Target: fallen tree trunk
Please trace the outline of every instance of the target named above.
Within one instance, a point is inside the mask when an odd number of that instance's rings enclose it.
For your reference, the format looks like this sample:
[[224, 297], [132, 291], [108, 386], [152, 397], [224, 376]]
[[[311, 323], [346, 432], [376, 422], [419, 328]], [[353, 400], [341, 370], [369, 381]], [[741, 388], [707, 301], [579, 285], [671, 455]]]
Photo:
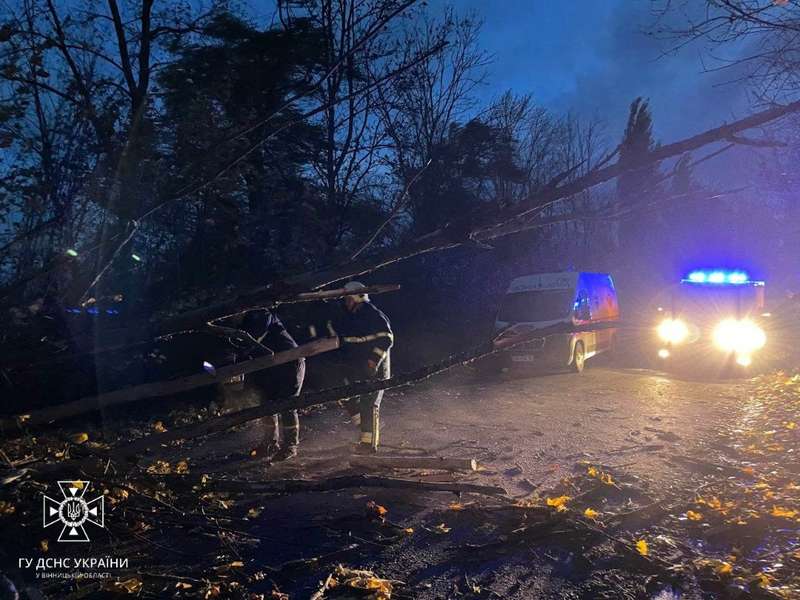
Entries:
[[[159, 433], [152, 434], [115, 449], [114, 453], [119, 459], [137, 455], [149, 449], [154, 449], [174, 440], [194, 438], [218, 433], [253, 420], [290, 410], [303, 409], [340, 400], [359, 396], [381, 390], [385, 390], [408, 386], [450, 369], [455, 366], [469, 363], [507, 349], [553, 334], [573, 331], [577, 328], [570, 324], [557, 324], [533, 332], [527, 335], [516, 337], [511, 341], [503, 341], [500, 347], [493, 339], [464, 352], [456, 354], [408, 373], [404, 373], [385, 380], [374, 380], [358, 382], [348, 386], [342, 386], [314, 392], [304, 393], [299, 396], [287, 398], [271, 403], [211, 418], [203, 422]], [[619, 323], [607, 322], [578, 327], [580, 331], [598, 330], [617, 327]]]
[[[279, 297], [281, 291], [317, 289], [348, 278], [366, 274], [391, 264], [419, 255], [480, 241], [486, 241], [530, 228], [529, 224], [521, 222], [515, 227], [509, 225], [512, 220], [523, 218], [556, 202], [608, 181], [632, 169], [628, 163], [618, 161], [613, 164], [592, 169], [582, 176], [562, 185], [548, 187], [513, 205], [501, 213], [490, 212], [467, 223], [450, 223], [437, 230], [413, 240], [406, 246], [366, 260], [352, 261], [323, 270], [299, 274], [276, 284], [253, 289], [237, 297], [213, 307], [184, 313], [163, 326], [176, 328], [197, 318], [208, 319], [215, 309], [220, 314], [235, 312], [250, 303], [264, 302], [271, 298]], [[729, 140], [738, 133], [761, 126], [792, 113], [800, 112], [800, 100], [784, 105], [779, 105], [670, 144], [662, 145], [642, 158], [642, 164], [651, 164], [698, 149], [713, 143]], [[569, 220], [569, 214], [565, 213], [564, 220]]]
[[[151, 320], [160, 322], [152, 329], [163, 334], [182, 329], [251, 307], [292, 302], [291, 298], [349, 278], [369, 273], [389, 265], [423, 254], [491, 240], [531, 228], [530, 216], [538, 214], [546, 207], [610, 180], [633, 169], [629, 164], [619, 161], [607, 166], [599, 165], [566, 184], [548, 186], [500, 213], [490, 212], [462, 222], [449, 223], [430, 233], [414, 239], [407, 245], [365, 260], [351, 261], [320, 270], [302, 273], [271, 284], [252, 288], [224, 302], [162, 318], [156, 316]], [[652, 164], [717, 142], [737, 140], [736, 134], [759, 127], [800, 110], [800, 100], [784, 105], [776, 106], [679, 141], [659, 147], [642, 158], [642, 165]], [[144, 322], [127, 343], [142, 341], [142, 332], [151, 328]], [[564, 213], [562, 221], [572, 220], [571, 213]], [[573, 170], [554, 180], [557, 184]]]
[[429, 482], [413, 480], [361, 475], [350, 475], [321, 480], [283, 480], [261, 481], [223, 480], [207, 482], [203, 489], [218, 492], [271, 493], [321, 492], [357, 487], [371, 487], [397, 489], [410, 489], [422, 491], [442, 491], [456, 493], [473, 493], [494, 496], [506, 496], [506, 490], [501, 487], [457, 482]]
[[392, 456], [370, 455], [353, 455], [349, 461], [350, 465], [356, 467], [438, 470], [455, 471], [477, 471], [477, 461], [472, 458], [462, 458], [427, 456]]
[[302, 357], [309, 357], [339, 348], [339, 338], [323, 338], [290, 350], [222, 367], [216, 370], [215, 374], [201, 373], [172, 380], [143, 384], [93, 396], [85, 397], [75, 401], [20, 415], [0, 423], [5, 427], [15, 423], [34, 425], [46, 423], [113, 406], [117, 406], [147, 398], [166, 396], [208, 385], [221, 383], [230, 378], [242, 374], [246, 374], [294, 361]]
[[[39, 348], [23, 350], [17, 347], [7, 349], [0, 352], [0, 361], [7, 367], [17, 369], [28, 369], [48, 365], [63, 363], [83, 356], [99, 354], [105, 352], [116, 352], [151, 343], [158, 337], [165, 337], [180, 331], [195, 328], [201, 328], [199, 324], [209, 320], [218, 321], [223, 320], [227, 315], [221, 316], [217, 305], [183, 314], [180, 321], [168, 320], [169, 327], [152, 327], [145, 322], [141, 323], [139, 327], [120, 327], [102, 330], [103, 342], [98, 343], [96, 334], [73, 337], [79, 351], [60, 354], [43, 359]], [[266, 304], [273, 306], [277, 305], [330, 300], [344, 297], [349, 293], [343, 288], [287, 293]], [[401, 290], [400, 284], [379, 284], [366, 287], [363, 292], [374, 295]], [[254, 303], [264, 305], [258, 302], [253, 298]], [[210, 319], [203, 319], [204, 314]], [[182, 323], [187, 327], [180, 327]], [[245, 302], [243, 295], [241, 299]]]

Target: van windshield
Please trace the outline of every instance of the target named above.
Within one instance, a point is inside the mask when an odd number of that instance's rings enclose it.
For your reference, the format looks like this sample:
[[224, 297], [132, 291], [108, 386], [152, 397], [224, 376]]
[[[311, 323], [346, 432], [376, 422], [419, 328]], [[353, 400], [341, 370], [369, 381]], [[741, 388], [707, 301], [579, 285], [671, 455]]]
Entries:
[[696, 319], [716, 319], [730, 317], [744, 317], [753, 312], [763, 309], [762, 297], [757, 287], [744, 285], [717, 286], [682, 283], [674, 290], [670, 307], [678, 313]]
[[556, 290], [543, 290], [519, 292], [507, 294], [503, 301], [498, 314], [498, 320], [511, 323], [547, 321], [561, 319], [568, 316], [572, 307], [574, 292], [570, 290], [560, 289]]

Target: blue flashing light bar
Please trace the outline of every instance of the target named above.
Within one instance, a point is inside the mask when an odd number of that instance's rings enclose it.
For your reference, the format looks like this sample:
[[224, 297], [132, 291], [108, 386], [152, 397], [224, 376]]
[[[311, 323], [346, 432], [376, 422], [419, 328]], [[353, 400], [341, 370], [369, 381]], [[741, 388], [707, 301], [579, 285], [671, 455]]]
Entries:
[[733, 271], [717, 270], [696, 270], [689, 273], [686, 278], [682, 280], [684, 282], [702, 284], [730, 284], [734, 285], [753, 284], [762, 283], [755, 281], [750, 281], [748, 273], [738, 270]]

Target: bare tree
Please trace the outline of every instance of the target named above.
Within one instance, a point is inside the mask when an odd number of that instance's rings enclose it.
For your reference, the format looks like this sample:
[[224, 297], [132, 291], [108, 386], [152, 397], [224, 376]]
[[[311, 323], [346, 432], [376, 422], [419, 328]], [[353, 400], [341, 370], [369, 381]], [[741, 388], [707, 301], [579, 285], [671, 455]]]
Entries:
[[731, 81], [746, 81], [757, 99], [762, 102], [784, 101], [793, 97], [800, 89], [800, 4], [790, 0], [707, 0], [703, 3], [686, 0], [658, 0], [652, 4], [656, 18], [651, 30], [652, 35], [671, 41], [674, 50], [694, 42], [705, 45], [706, 69], [710, 71], [729, 71]]

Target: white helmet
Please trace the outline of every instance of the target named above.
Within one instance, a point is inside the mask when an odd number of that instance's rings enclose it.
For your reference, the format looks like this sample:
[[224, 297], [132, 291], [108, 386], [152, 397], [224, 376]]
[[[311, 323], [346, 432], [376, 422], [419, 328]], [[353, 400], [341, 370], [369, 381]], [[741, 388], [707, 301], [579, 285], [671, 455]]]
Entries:
[[356, 281], [350, 281], [344, 285], [344, 290], [351, 293], [347, 294], [354, 297], [360, 302], [369, 300], [368, 294], [362, 292], [366, 287], [363, 283]]

